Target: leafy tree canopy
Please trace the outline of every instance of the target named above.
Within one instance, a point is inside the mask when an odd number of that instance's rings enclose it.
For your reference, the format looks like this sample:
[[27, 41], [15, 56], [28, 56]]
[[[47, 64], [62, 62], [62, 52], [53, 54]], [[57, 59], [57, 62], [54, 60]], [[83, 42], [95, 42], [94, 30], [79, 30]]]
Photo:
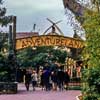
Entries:
[[37, 65], [42, 65], [47, 62], [47, 63], [51, 63], [56, 61], [60, 63], [65, 63], [65, 59], [67, 55], [67, 53], [66, 52], [61, 50], [56, 50], [52, 48], [54, 47], [48, 47], [42, 46], [44, 47], [37, 47], [36, 50], [31, 49], [33, 48], [28, 48], [19, 52], [18, 53], [17, 57], [20, 64], [21, 65], [24, 67], [27, 67]]

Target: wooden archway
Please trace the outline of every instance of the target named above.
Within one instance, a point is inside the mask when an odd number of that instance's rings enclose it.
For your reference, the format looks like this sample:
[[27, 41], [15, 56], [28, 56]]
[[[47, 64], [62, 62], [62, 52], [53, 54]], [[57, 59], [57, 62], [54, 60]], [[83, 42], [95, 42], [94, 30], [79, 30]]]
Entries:
[[77, 39], [63, 36], [57, 35], [42, 35], [38, 36], [34, 36], [25, 38], [22, 38], [16, 39], [16, 50], [17, 50], [29, 47], [30, 45], [30, 47], [39, 46], [64, 46], [74, 48], [83, 48], [84, 46], [84, 41], [82, 40]]

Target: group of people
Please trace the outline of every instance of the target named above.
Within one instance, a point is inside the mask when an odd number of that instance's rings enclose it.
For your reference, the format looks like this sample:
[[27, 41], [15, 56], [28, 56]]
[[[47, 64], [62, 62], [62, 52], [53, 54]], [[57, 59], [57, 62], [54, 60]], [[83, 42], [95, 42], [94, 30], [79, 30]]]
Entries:
[[33, 90], [34, 91], [35, 91], [35, 87], [37, 84], [38, 79], [37, 74], [35, 70], [31, 70], [27, 69], [25, 75], [24, 76], [24, 80], [25, 86], [27, 91], [29, 91], [29, 87], [32, 82]]
[[40, 70], [38, 74], [35, 70], [29, 71], [31, 70], [26, 70], [26, 72], [24, 76], [25, 86], [26, 86], [26, 90], [29, 91], [30, 84], [32, 83], [33, 89], [34, 92], [36, 87], [37, 86], [41, 87], [42, 90], [46, 90], [47, 91], [52, 90], [56, 91], [58, 88], [61, 92], [61, 90], [66, 89], [68, 88], [68, 84], [70, 80], [70, 78], [67, 71], [63, 71], [62, 69], [58, 69], [57, 71], [51, 71], [47, 69], [43, 69], [45, 70]]

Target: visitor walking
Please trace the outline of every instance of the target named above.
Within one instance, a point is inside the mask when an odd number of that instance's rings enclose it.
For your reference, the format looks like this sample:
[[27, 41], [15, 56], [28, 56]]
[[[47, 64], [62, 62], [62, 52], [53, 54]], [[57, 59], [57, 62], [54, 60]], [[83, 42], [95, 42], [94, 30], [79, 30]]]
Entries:
[[31, 82], [31, 72], [27, 69], [24, 77], [25, 85], [27, 91], [29, 91], [29, 87]]
[[68, 72], [67, 69], [64, 73], [64, 87], [67, 91], [70, 79], [70, 75], [69, 77]]
[[56, 71], [52, 71], [51, 74], [52, 87], [52, 88], [55, 92], [57, 89], [57, 75]]
[[34, 69], [31, 76], [32, 80], [33, 91], [35, 91], [35, 87], [37, 84], [37, 74], [35, 70]]
[[64, 77], [64, 71], [61, 70], [63, 69], [59, 69], [57, 73], [57, 77], [58, 85], [60, 91], [63, 90]]

